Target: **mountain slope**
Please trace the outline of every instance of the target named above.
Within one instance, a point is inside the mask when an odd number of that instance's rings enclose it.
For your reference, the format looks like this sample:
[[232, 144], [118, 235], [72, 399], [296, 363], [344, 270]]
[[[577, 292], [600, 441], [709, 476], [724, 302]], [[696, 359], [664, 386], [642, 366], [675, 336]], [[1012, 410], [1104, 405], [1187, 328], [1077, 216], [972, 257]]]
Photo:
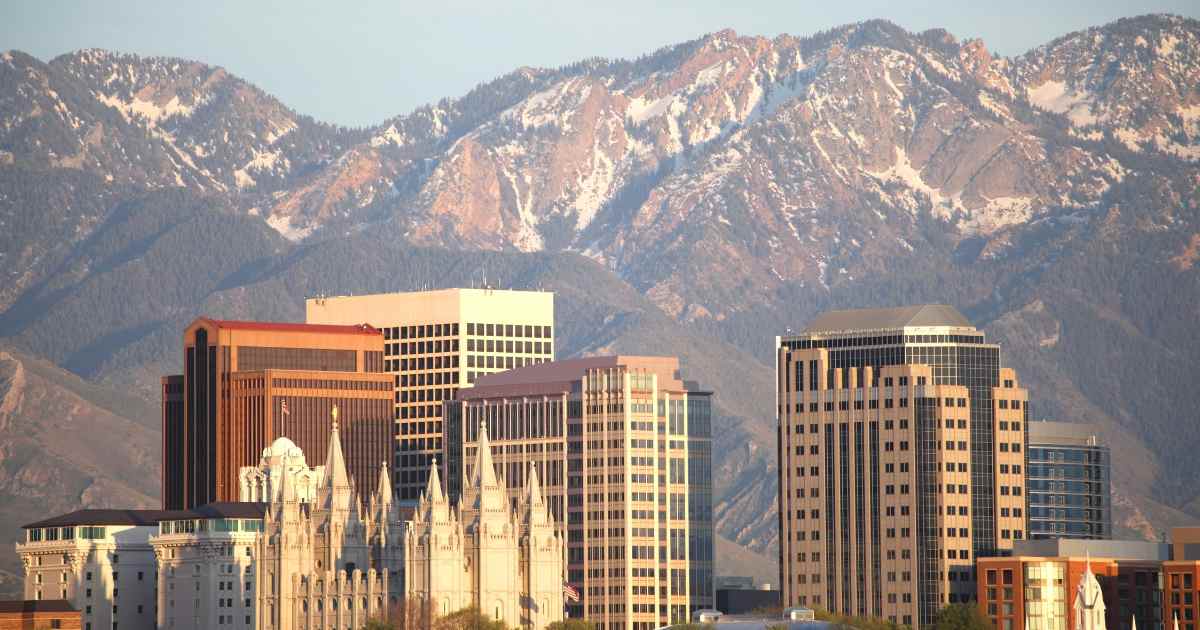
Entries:
[[[152, 422], [154, 407], [146, 401], [90, 384], [54, 366], [3, 346], [0, 350], [0, 536], [7, 541], [19, 540], [19, 526], [46, 514], [62, 513], [85, 507], [153, 507], [157, 505], [160, 442], [156, 425]], [[20, 594], [22, 576], [19, 562], [9, 545], [0, 557], [0, 590], [9, 595]]]

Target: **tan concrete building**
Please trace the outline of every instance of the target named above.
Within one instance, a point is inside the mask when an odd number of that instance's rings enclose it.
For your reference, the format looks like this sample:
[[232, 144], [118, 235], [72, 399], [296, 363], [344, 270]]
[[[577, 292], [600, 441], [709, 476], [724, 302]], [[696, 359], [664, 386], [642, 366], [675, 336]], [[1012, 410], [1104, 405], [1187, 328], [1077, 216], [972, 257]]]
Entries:
[[[472, 389], [461, 390], [447, 421], [447, 476], [452, 501], [461, 494], [466, 480], [476, 477], [481, 428], [486, 426], [496, 466], [514, 489], [535, 472], [555, 520], [566, 527], [568, 582], [581, 593], [581, 602], [567, 604], [569, 617], [589, 619], [605, 629], [644, 630], [690, 619], [693, 611], [714, 607], [711, 451], [711, 394], [682, 379], [676, 357], [608, 356], [567, 360], [529, 366], [479, 378]], [[515, 506], [521, 497], [510, 493], [509, 504]]]
[[278, 437], [288, 437], [308, 453], [326, 450], [332, 408], [338, 407], [347, 460], [361, 496], [374, 489], [382, 462], [391, 462], [391, 436], [392, 378], [384, 372], [383, 336], [379, 330], [364, 325], [328, 326], [272, 322], [251, 322], [197, 318], [183, 333], [184, 374], [163, 377], [163, 504], [166, 509], [186, 509], [209, 503], [236, 501], [239, 495], [238, 476], [240, 468], [257, 464], [260, 453]]
[[916, 627], [929, 624], [945, 604], [970, 601], [975, 594], [974, 559], [1009, 549], [1026, 535], [1024, 462], [1027, 395], [1012, 370], [1000, 366], [999, 349], [950, 306], [915, 307], [826, 312], [799, 334], [777, 339], [777, 388], [781, 589], [785, 606], [822, 607], [849, 615], [878, 617]]
[[469, 387], [482, 375], [554, 360], [554, 317], [553, 292], [482, 289], [446, 289], [418, 292], [311, 298], [306, 301], [306, 321], [311, 324], [351, 324], [365, 322], [382, 330], [385, 338], [385, 370], [393, 376], [395, 432], [394, 481], [398, 500], [410, 505], [416, 502], [427, 483], [431, 463], [443, 450], [444, 405], [453, 399], [460, 388]]

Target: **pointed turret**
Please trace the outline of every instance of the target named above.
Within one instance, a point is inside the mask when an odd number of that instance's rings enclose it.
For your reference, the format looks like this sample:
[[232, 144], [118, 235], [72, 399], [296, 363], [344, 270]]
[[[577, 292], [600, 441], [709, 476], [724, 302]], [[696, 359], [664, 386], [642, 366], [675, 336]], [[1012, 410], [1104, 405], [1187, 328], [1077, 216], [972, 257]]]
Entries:
[[295, 489], [291, 475], [286, 465], [283, 465], [280, 470], [279, 488], [278, 501], [285, 503], [294, 501], [296, 496]]
[[381, 463], [377, 487], [369, 502], [371, 507], [371, 517], [377, 526], [381, 526], [387, 523], [393, 523], [398, 521], [392, 494], [392, 488], [386, 460]]
[[497, 482], [487, 430], [486, 422], [481, 420], [479, 427], [478, 449], [476, 455], [475, 470], [472, 483], [480, 488], [496, 486]]
[[353, 488], [347, 471], [341, 446], [338, 421], [338, 410], [335, 405], [331, 411], [332, 425], [324, 472], [325, 476], [325, 484], [322, 490], [321, 505], [324, 509], [348, 511], [353, 504]]
[[450, 503], [442, 488], [436, 458], [432, 463], [429, 478], [425, 489], [420, 497], [415, 517], [420, 521], [428, 523], [447, 522], [451, 519]]
[[527, 500], [530, 506], [542, 506], [544, 502], [540, 487], [536, 466], [530, 461], [529, 466], [527, 489]]
[[294, 522], [299, 519], [299, 501], [292, 473], [285, 464], [280, 471], [280, 485], [277, 500], [280, 507], [274, 514], [282, 521]]
[[442, 490], [437, 462], [434, 458], [426, 488], [424, 494], [425, 499], [433, 503], [441, 503], [445, 501], [444, 494]]
[[390, 478], [386, 461], [381, 463], [379, 477], [379, 481], [374, 499], [386, 511], [392, 504], [392, 490]]
[[1074, 630], [1105, 630], [1105, 615], [1106, 607], [1103, 598], [1102, 588], [1091, 568], [1089, 551], [1087, 555], [1085, 571], [1081, 578], [1076, 592], [1073, 606], [1075, 615]]
[[533, 528], [549, 524], [553, 522], [540, 487], [540, 483], [536, 467], [531, 461], [528, 467], [527, 482], [524, 494], [521, 499], [518, 518], [521, 524], [528, 528]]
[[502, 478], [496, 474], [486, 424], [481, 421], [480, 425], [473, 481], [470, 487], [463, 493], [467, 498], [466, 504], [469, 509], [477, 514], [481, 525], [486, 522], [498, 527], [512, 524], [514, 519], [510, 509], [507, 490]]

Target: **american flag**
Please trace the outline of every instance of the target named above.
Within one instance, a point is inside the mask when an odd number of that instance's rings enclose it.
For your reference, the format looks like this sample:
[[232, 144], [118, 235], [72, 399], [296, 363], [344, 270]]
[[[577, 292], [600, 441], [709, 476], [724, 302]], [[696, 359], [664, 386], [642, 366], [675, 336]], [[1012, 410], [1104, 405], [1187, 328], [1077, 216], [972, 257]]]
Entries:
[[580, 594], [577, 588], [567, 582], [563, 582], [563, 594], [566, 599], [573, 602], [580, 602]]
[[290, 414], [286, 400], [281, 400], [281, 415], [288, 416]]

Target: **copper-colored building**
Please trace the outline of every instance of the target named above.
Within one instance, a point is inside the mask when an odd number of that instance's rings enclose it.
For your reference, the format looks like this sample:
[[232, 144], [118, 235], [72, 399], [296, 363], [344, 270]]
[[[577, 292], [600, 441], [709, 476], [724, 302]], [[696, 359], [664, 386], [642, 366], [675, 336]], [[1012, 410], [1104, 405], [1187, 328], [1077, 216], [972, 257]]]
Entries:
[[581, 601], [568, 603], [569, 617], [590, 619], [604, 629], [645, 630], [691, 619], [692, 611], [714, 607], [713, 569], [711, 393], [681, 378], [678, 359], [671, 357], [609, 356], [549, 362], [478, 377], [473, 388], [459, 390], [457, 404], [449, 408], [446, 426], [446, 482], [453, 501], [472, 472], [480, 422], [486, 423], [496, 467], [510, 488], [522, 488], [529, 465], [536, 467], [549, 506], [567, 541], [567, 581], [579, 590]]
[[777, 387], [781, 588], [784, 606], [821, 607], [853, 616], [876, 617], [915, 627], [930, 623], [945, 604], [971, 601], [975, 595], [974, 558], [1001, 552], [1025, 537], [1024, 461], [1027, 396], [1012, 370], [1000, 366], [999, 349], [952, 307], [929, 305], [899, 308], [834, 311], [820, 316], [799, 334], [777, 339]]
[[340, 432], [349, 470], [362, 497], [370, 495], [377, 483], [381, 463], [391, 463], [393, 390], [391, 376], [383, 372], [383, 335], [373, 327], [232, 321], [198, 318], [183, 334], [184, 374], [163, 377], [163, 505], [165, 509], [190, 509], [210, 502], [238, 500], [237, 474], [242, 466], [256, 466], [263, 449], [281, 435], [289, 438], [308, 454], [326, 451], [333, 406], [338, 407]]
[[21, 630], [51, 628], [66, 630], [80, 630], [82, 626], [81, 619], [81, 612], [73, 607], [70, 602], [63, 600], [18, 600], [16, 601], [0, 601], [0, 630]]
[[1105, 625], [1112, 630], [1131, 630], [1135, 618], [1139, 630], [1161, 630], [1172, 627], [1173, 618], [1178, 618], [1180, 630], [1194, 630], [1200, 603], [1200, 560], [1186, 548], [1199, 538], [1200, 528], [1181, 528], [1173, 531], [1174, 545], [1143, 541], [1051, 539], [1024, 542], [1016, 545], [1012, 556], [981, 558], [977, 561], [977, 594], [979, 605], [998, 630], [1066, 630], [1074, 626], [1075, 615], [1074, 604], [1076, 591], [1089, 565], [1100, 586], [1106, 607]]

